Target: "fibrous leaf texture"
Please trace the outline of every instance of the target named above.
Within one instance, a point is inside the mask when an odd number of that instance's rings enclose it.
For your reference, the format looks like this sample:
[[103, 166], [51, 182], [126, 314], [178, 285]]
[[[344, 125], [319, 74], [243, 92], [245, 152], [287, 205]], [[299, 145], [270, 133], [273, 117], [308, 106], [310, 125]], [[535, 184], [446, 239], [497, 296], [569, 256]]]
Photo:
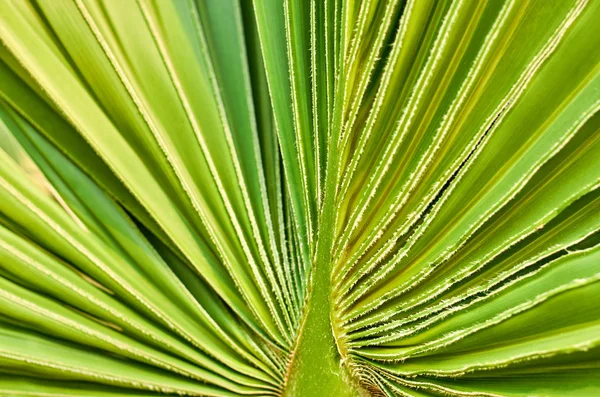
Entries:
[[1, 0], [0, 11], [0, 396], [243, 396], [600, 396], [600, 0]]

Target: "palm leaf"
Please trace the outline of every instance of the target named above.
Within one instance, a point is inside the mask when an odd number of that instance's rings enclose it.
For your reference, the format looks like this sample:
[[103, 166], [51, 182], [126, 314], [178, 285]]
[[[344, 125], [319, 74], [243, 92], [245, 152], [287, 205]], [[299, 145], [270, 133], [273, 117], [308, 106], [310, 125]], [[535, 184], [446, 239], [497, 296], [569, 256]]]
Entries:
[[440, 396], [592, 396], [600, 393], [600, 57], [600, 3], [589, 0], [549, 1], [252, 0], [6, 0], [0, 6], [0, 394], [23, 396], [151, 396], [155, 395], [258, 396]]

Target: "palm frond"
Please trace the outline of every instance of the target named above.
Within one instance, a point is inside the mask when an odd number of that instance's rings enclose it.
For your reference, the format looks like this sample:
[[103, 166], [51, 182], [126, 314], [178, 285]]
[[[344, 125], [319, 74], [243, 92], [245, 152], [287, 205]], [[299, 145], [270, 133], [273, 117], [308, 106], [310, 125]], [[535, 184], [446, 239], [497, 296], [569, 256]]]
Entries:
[[600, 51], [600, 3], [589, 0], [516, 1], [316, 0], [5, 0], [0, 7], [0, 394], [24, 396], [357, 396], [592, 396], [600, 393]]

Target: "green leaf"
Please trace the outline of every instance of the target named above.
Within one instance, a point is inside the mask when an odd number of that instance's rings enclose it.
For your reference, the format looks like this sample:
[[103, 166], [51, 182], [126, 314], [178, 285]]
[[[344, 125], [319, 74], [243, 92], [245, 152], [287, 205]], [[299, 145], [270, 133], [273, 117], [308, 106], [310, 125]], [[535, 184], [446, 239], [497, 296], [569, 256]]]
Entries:
[[600, 155], [600, 3], [589, 0], [408, 1], [300, 0], [0, 0], [0, 394], [20, 396], [371, 396], [590, 396], [600, 393]]

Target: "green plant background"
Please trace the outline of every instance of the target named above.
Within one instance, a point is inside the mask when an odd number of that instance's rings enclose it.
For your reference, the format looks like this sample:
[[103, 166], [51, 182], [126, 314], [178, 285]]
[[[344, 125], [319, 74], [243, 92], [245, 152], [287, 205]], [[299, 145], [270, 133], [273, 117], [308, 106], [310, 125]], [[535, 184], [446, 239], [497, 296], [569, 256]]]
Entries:
[[0, 8], [0, 395], [13, 396], [342, 396], [600, 396], [600, 18], [599, 0], [2, 0]]

